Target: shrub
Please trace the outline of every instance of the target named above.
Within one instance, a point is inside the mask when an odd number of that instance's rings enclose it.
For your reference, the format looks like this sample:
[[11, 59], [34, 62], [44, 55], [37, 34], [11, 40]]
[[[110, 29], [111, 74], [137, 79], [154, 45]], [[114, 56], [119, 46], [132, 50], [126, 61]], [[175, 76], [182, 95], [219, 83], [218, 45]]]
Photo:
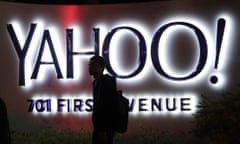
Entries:
[[196, 127], [193, 132], [194, 132], [196, 136], [200, 139], [202, 143], [221, 144], [233, 144], [240, 143], [239, 136], [240, 138], [240, 132], [239, 134], [240, 126], [240, 93], [229, 93], [225, 94], [222, 94], [219, 98], [218, 100], [212, 100], [208, 98], [204, 97], [202, 101], [199, 104], [199, 109], [197, 113], [195, 115], [195, 119]]

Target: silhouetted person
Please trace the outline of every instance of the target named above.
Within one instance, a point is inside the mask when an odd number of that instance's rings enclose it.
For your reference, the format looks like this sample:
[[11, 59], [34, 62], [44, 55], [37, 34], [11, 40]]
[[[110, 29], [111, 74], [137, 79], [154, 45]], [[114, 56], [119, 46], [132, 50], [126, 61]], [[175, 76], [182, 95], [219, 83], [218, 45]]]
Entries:
[[3, 100], [0, 97], [0, 144], [10, 144], [10, 132], [8, 119], [6, 106]]
[[93, 86], [93, 101], [94, 101], [92, 118], [94, 130], [93, 129], [92, 144], [111, 144], [113, 143], [114, 133], [114, 118], [116, 102], [117, 101], [115, 96], [116, 86], [116, 82], [115, 78], [108, 75], [104, 75], [103, 73], [105, 65], [104, 64], [104, 60], [102, 57], [98, 56], [94, 56], [90, 59], [89, 64], [89, 74], [94, 77]]

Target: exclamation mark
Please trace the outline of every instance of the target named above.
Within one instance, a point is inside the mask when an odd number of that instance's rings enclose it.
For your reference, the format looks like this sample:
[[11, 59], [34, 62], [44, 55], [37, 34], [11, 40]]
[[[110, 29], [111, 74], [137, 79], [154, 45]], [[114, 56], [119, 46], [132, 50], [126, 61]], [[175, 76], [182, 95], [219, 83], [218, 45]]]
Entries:
[[[216, 56], [214, 68], [217, 69], [218, 67], [219, 60], [221, 47], [222, 46], [222, 42], [225, 28], [225, 23], [226, 23], [225, 19], [221, 18], [218, 21], [217, 28], [217, 32], [216, 47]], [[218, 81], [218, 77], [216, 75], [212, 75], [210, 79], [211, 83], [216, 84]]]

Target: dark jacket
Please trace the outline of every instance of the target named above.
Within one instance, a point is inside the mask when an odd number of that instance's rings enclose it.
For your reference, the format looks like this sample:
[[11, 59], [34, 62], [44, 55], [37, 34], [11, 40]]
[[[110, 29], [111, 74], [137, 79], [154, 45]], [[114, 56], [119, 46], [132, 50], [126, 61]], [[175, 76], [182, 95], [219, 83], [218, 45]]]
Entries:
[[94, 102], [92, 118], [94, 127], [94, 129], [99, 130], [114, 130], [114, 120], [115, 116], [114, 116], [116, 108], [115, 107], [117, 102], [116, 95], [116, 80], [115, 78], [108, 75], [105, 75], [100, 78], [94, 80], [93, 85], [93, 94]]
[[8, 119], [7, 110], [6, 106], [3, 100], [0, 97], [0, 144], [10, 144], [10, 132]]

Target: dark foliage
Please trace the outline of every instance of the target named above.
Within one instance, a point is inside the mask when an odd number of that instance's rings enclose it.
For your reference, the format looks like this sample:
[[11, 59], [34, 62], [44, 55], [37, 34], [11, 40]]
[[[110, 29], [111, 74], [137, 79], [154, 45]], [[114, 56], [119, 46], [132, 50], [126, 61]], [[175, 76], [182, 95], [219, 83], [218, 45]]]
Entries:
[[240, 126], [240, 93], [234, 93], [236, 94], [229, 93], [221, 95], [219, 100], [211, 100], [208, 98], [204, 97], [200, 104], [199, 105], [199, 111], [197, 112], [195, 116], [196, 128], [194, 132], [198, 138], [203, 142], [201, 143], [222, 144], [235, 144], [240, 143], [240, 132], [239, 134]]

